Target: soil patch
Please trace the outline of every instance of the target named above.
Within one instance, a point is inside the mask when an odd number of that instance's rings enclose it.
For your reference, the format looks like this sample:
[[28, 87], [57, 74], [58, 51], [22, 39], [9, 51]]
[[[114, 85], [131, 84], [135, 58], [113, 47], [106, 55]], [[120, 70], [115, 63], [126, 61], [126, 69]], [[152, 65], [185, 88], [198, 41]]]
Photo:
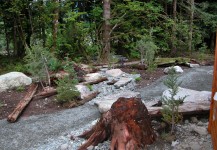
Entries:
[[[32, 115], [47, 114], [55, 112], [61, 110], [66, 109], [55, 102], [55, 96], [53, 96], [43, 99], [38, 99], [32, 100], [23, 112], [21, 117], [27, 117]], [[8, 115], [13, 112], [13, 111], [22, 98], [26, 95], [28, 87], [27, 85], [24, 90], [20, 91], [16, 90], [17, 89], [10, 90], [0, 93], [0, 98], [1, 102], [3, 105], [0, 109], [0, 119], [8, 118], [7, 117]]]

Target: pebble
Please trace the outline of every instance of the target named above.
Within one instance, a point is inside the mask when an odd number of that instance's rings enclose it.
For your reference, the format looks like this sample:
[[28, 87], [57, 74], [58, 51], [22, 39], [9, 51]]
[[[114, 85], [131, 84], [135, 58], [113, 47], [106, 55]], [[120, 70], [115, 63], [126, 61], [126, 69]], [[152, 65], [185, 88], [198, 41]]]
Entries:
[[197, 123], [198, 121], [197, 117], [191, 117], [191, 122], [193, 123]]

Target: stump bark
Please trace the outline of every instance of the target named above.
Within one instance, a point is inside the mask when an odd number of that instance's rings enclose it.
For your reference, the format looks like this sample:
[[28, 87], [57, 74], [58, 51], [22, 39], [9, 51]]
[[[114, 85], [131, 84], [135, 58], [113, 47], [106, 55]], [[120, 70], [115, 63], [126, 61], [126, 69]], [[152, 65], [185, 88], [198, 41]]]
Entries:
[[87, 140], [78, 150], [85, 150], [91, 145], [95, 146], [102, 142], [106, 140], [111, 140], [110, 150], [137, 150], [144, 149], [148, 145], [153, 143], [156, 139], [156, 135], [151, 125], [150, 117], [147, 110], [146, 106], [142, 103], [141, 99], [135, 98], [119, 98], [112, 106], [110, 110], [104, 114], [102, 116], [95, 126], [90, 130], [85, 132], [78, 137], [86, 138]]

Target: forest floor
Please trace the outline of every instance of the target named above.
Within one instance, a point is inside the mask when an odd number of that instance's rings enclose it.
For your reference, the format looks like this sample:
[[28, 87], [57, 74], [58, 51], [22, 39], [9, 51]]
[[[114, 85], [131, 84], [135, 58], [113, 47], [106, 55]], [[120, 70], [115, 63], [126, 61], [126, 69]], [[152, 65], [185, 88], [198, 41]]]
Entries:
[[[62, 106], [59, 104], [55, 102], [55, 96], [53, 96], [46, 98], [42, 99], [32, 100], [22, 113], [22, 117], [28, 117], [34, 115], [44, 114], [48, 114], [56, 112], [67, 108]], [[25, 95], [27, 91], [28, 86], [24, 87], [26, 88], [20, 90], [18, 89], [9, 90], [4, 92], [0, 93], [1, 102], [2, 100], [3, 105], [0, 109], [0, 119], [2, 119], [7, 118], [7, 117], [15, 108], [19, 102]], [[153, 82], [158, 79], [165, 74], [163, 73], [164, 67], [161, 67], [151, 72], [146, 70], [142, 70], [126, 68], [121, 68], [121, 70], [127, 73], [141, 74], [141, 80], [137, 81], [137, 87], [135, 88], [139, 88], [144, 87], [149, 85]]]

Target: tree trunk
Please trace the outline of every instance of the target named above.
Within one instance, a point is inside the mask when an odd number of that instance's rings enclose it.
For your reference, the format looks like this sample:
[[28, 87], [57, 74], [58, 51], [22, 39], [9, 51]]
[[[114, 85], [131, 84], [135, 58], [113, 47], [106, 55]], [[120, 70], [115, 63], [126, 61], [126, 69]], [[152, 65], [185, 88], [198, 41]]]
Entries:
[[14, 22], [13, 27], [13, 44], [14, 48], [13, 55], [16, 56], [17, 56], [17, 50], [18, 52], [17, 47], [17, 22], [15, 18], [14, 17], [14, 21], [13, 24]]
[[144, 149], [147, 145], [152, 144], [155, 140], [156, 136], [150, 122], [150, 117], [147, 110], [146, 106], [142, 103], [141, 99], [133, 98], [119, 98], [112, 106], [110, 110], [104, 114], [102, 116], [96, 125], [89, 131], [84, 132], [80, 137], [87, 138], [89, 139], [78, 149], [81, 150], [87, 149], [91, 145], [95, 146], [102, 142], [106, 140], [111, 139], [110, 150], [132, 150], [137, 149], [135, 150], [140, 150]]
[[173, 17], [174, 23], [172, 29], [172, 52], [171, 50], [172, 54], [175, 54], [177, 50], [176, 43], [177, 39], [176, 41], [176, 29], [177, 15], [177, 0], [173, 0]]
[[57, 39], [58, 27], [59, 21], [58, 23], [59, 15], [59, 7], [58, 9], [59, 5], [59, 0], [53, 0], [53, 1], [55, 4], [55, 8], [53, 14], [54, 12], [53, 16], [54, 14], [53, 21], [53, 43], [52, 50], [51, 48], [52, 53], [56, 50], [57, 46]]
[[190, 17], [189, 32], [189, 39], [188, 48], [191, 53], [192, 53], [192, 44], [193, 30], [193, 26], [194, 12], [194, 0], [189, 0], [190, 8]]
[[7, 20], [3, 19], [5, 32], [6, 46], [6, 50], [9, 57], [10, 55], [9, 45], [10, 43], [9, 34], [7, 28], [6, 21]]
[[110, 52], [110, 31], [111, 29], [110, 24], [109, 22], [111, 17], [110, 6], [111, 0], [103, 0], [103, 17], [104, 21], [103, 28], [103, 47], [101, 55], [102, 61], [102, 62], [107, 63], [109, 62]]

